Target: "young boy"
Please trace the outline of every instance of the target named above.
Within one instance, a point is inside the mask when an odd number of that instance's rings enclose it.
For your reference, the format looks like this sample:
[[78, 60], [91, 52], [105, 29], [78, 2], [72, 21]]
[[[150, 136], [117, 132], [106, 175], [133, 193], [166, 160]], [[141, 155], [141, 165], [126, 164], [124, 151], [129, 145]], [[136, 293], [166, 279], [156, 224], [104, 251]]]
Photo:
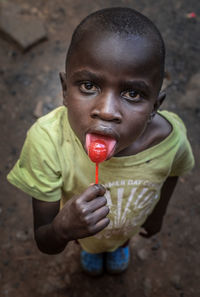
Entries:
[[[35, 239], [40, 250], [51, 255], [62, 252], [70, 240], [78, 240], [82, 248], [81, 261], [84, 271], [98, 275], [102, 273], [104, 259], [107, 271], [117, 273], [126, 269], [129, 261], [129, 253], [128, 240], [143, 228], [146, 232], [140, 232], [144, 236], [149, 237], [160, 231], [167, 206], [179, 176], [191, 170], [194, 162], [191, 148], [186, 136], [186, 130], [183, 123], [178, 116], [170, 112], [158, 110], [165, 97], [164, 93], [160, 92], [163, 80], [165, 49], [163, 40], [158, 30], [151, 21], [138, 12], [129, 8], [110, 8], [95, 12], [84, 19], [74, 32], [66, 61], [66, 73], [60, 74], [63, 91], [64, 106], [58, 108], [38, 120], [29, 131], [20, 158], [8, 176], [10, 182], [32, 196]], [[103, 138], [108, 148], [108, 156], [106, 161], [100, 164], [100, 184], [90, 184], [94, 181], [95, 165], [88, 157], [88, 149], [92, 141]]]

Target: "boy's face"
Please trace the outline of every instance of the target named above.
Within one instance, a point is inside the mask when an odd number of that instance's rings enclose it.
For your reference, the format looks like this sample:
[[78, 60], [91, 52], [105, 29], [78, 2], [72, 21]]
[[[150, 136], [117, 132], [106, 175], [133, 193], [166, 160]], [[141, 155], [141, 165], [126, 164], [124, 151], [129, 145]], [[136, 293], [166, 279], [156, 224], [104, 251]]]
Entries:
[[109, 33], [92, 33], [85, 36], [73, 50], [67, 65], [67, 73], [61, 75], [64, 98], [64, 103], [68, 108], [69, 121], [72, 128], [86, 150], [86, 135], [98, 134], [116, 139], [116, 144], [112, 155], [126, 155], [126, 151], [129, 151], [134, 142], [138, 141], [140, 137], [145, 131], [150, 115], [158, 108], [160, 99], [159, 94], [161, 80], [160, 67], [160, 63], [151, 41], [146, 38], [136, 37], [132, 39], [128, 39]]

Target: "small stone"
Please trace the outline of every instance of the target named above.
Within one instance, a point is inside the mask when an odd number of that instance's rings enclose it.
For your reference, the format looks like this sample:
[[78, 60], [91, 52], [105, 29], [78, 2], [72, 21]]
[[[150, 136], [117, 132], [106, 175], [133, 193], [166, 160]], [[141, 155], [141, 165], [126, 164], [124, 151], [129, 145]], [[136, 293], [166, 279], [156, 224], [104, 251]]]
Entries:
[[32, 7], [34, 8], [31, 8], [31, 13], [37, 15], [39, 14], [39, 12], [37, 8], [36, 7]]
[[15, 58], [19, 55], [18, 54], [16, 51], [12, 50], [13, 51], [9, 51], [8, 54], [9, 57]]
[[28, 75], [24, 73], [21, 73], [14, 75], [13, 78], [14, 81], [24, 86], [28, 86], [31, 85], [31, 77]]
[[9, 264], [9, 260], [3, 260], [3, 264], [4, 266], [8, 266]]
[[181, 283], [181, 279], [180, 275], [175, 274], [175, 276], [174, 274], [171, 278], [171, 282], [175, 289], [177, 290], [181, 290], [182, 288]]
[[161, 258], [162, 262], [166, 262], [167, 258], [167, 252], [164, 250], [162, 250], [161, 253]]
[[11, 155], [16, 156], [17, 152], [17, 148], [13, 147], [11, 149]]
[[37, 118], [41, 117], [43, 114], [43, 103], [44, 102], [40, 101], [36, 104], [35, 111], [34, 109], [33, 115]]
[[193, 75], [190, 80], [187, 86], [186, 93], [181, 97], [180, 98], [180, 103], [181, 107], [188, 108], [194, 110], [198, 110], [200, 104], [199, 93], [200, 75], [200, 73], [196, 73], [198, 74]]
[[168, 73], [170, 72], [165, 72], [164, 78], [162, 86], [162, 91], [166, 90], [170, 85], [172, 83], [170, 74]]
[[69, 287], [71, 283], [71, 280], [70, 275], [66, 274], [64, 278], [64, 282], [67, 288], [68, 287]]
[[48, 295], [53, 293], [52, 292], [55, 290], [55, 285], [52, 283], [50, 283], [46, 281], [44, 282], [39, 286], [37, 286], [37, 293], [44, 295]]
[[160, 247], [160, 243], [158, 242], [154, 244], [151, 249], [154, 251], [157, 251]]
[[19, 282], [16, 282], [11, 286], [16, 289], [20, 286], [20, 283]]
[[10, 93], [12, 96], [16, 96], [17, 92], [15, 90], [11, 90]]
[[48, 113], [57, 107], [51, 102], [45, 102], [43, 106], [43, 114], [47, 114]]
[[143, 261], [147, 260], [148, 256], [148, 253], [146, 249], [142, 249], [138, 251], [137, 250], [137, 255], [139, 259]]
[[29, 237], [28, 231], [25, 231], [21, 230], [16, 233], [16, 238], [20, 240], [21, 241], [26, 241]]
[[145, 278], [144, 282], [143, 286], [144, 284], [144, 293], [145, 297], [150, 297], [151, 296], [152, 288], [152, 283], [150, 279], [149, 278]]
[[200, 185], [196, 185], [194, 189], [196, 191], [194, 192], [200, 193]]

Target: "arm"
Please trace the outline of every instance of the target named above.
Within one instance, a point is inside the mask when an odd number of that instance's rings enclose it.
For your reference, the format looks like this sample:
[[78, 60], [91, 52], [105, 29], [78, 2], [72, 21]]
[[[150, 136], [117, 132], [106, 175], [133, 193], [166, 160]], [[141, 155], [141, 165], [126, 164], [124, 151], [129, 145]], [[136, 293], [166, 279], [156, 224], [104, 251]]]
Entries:
[[147, 238], [161, 231], [163, 219], [167, 209], [168, 204], [176, 186], [178, 179], [178, 177], [168, 177], [163, 186], [161, 190], [161, 194], [160, 199], [156, 205], [153, 211], [148, 217], [142, 226], [142, 228], [144, 228], [146, 232], [140, 232], [140, 235]]
[[40, 251], [50, 254], [55, 254], [61, 252], [65, 247], [67, 243], [67, 240], [66, 242], [61, 240], [57, 234], [54, 228], [53, 222], [54, 218], [59, 214], [60, 201], [54, 202], [46, 202], [38, 200], [34, 198], [32, 198], [32, 203], [34, 223], [34, 230], [35, 240]]
[[60, 202], [44, 202], [33, 198], [34, 233], [35, 235], [35, 239], [39, 249], [43, 252], [49, 254], [56, 254], [62, 252], [70, 240], [72, 240], [87, 237], [97, 233], [106, 227], [109, 223], [109, 219], [106, 217], [109, 213], [109, 209], [106, 205], [107, 201], [104, 196], [105, 192], [105, 188], [100, 185], [93, 185], [86, 189], [81, 195], [71, 198], [60, 211]]

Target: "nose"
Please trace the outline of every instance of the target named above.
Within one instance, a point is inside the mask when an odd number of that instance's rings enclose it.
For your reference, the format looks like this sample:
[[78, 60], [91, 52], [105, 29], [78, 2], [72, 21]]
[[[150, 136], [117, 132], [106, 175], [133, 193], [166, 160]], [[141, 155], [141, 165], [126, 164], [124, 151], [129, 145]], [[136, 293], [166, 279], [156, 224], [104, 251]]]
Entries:
[[91, 112], [91, 117], [94, 118], [100, 119], [104, 121], [112, 121], [116, 123], [121, 123], [122, 119], [122, 116], [120, 106], [119, 98], [117, 98], [113, 95], [115, 94], [108, 93], [106, 94], [102, 94], [96, 98], [95, 103], [95, 105]]

